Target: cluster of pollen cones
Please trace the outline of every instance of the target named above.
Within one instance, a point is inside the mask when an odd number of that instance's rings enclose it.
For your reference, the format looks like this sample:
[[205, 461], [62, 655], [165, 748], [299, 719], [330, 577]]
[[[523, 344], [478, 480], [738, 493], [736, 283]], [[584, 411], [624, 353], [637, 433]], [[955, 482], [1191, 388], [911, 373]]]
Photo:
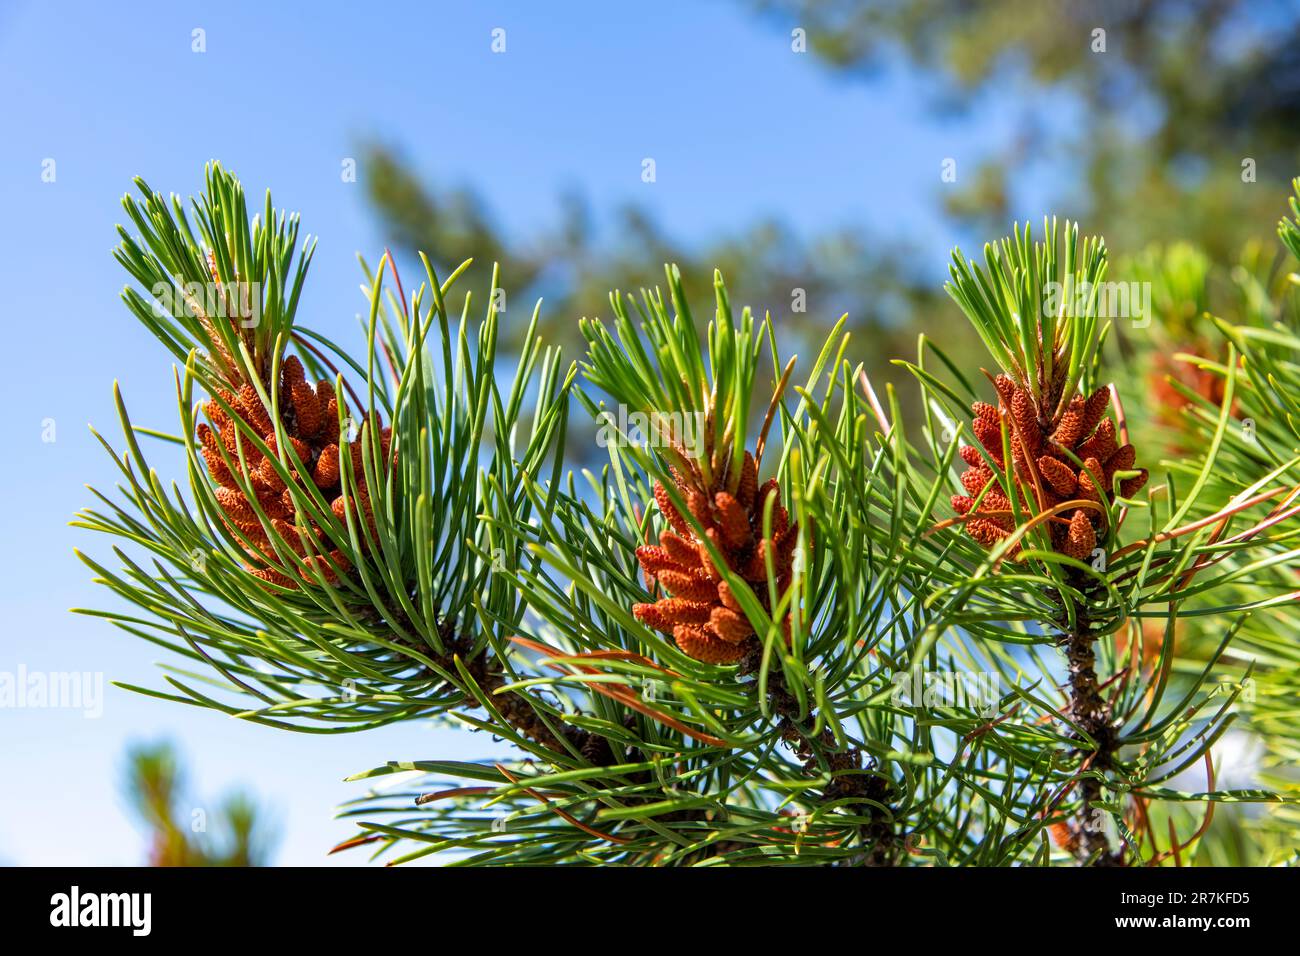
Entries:
[[[1038, 515], [1057, 505], [1076, 500], [1110, 503], [1115, 472], [1135, 470], [1135, 449], [1131, 444], [1118, 445], [1115, 423], [1106, 415], [1110, 400], [1109, 389], [1100, 388], [1087, 397], [1076, 395], [1056, 421], [1043, 419], [1029, 392], [1004, 374], [994, 379], [1000, 402], [997, 407], [983, 402], [974, 402], [972, 430], [989, 458], [1004, 469], [1002, 423], [1007, 422], [1014, 461], [1015, 488], [1023, 514]], [[1017, 527], [1011, 505], [983, 454], [975, 447], [963, 446], [959, 452], [968, 469], [960, 476], [967, 495], [952, 496], [952, 505], [965, 519], [965, 531], [986, 547], [994, 547]], [[1049, 525], [1053, 549], [1078, 560], [1088, 560], [1105, 530], [1106, 516], [1102, 509], [1085, 506], [1067, 510], [1052, 518]], [[1134, 477], [1121, 479], [1119, 493], [1130, 498], [1146, 484], [1148, 473], [1141, 468]], [[1008, 556], [1019, 552], [1018, 542]]]
[[[755, 633], [735, 595], [722, 578], [706, 546], [672, 502], [665, 488], [657, 482], [654, 491], [657, 505], [671, 527], [661, 533], [658, 546], [640, 546], [636, 553], [650, 588], [657, 586], [667, 595], [654, 602], [633, 606], [634, 615], [648, 626], [672, 635], [679, 648], [691, 658], [713, 664], [737, 664], [755, 645]], [[716, 550], [725, 558], [728, 568], [748, 583], [761, 604], [770, 611], [767, 565], [770, 557], [778, 598], [790, 587], [799, 524], [791, 524], [775, 479], [758, 486], [755, 459], [746, 451], [742, 471], [733, 495], [724, 474], [708, 492], [685, 481], [674, 471], [676, 489]], [[771, 498], [770, 536], [763, 537], [764, 512]], [[788, 640], [789, 615], [782, 622]]]
[[[251, 573], [260, 580], [287, 588], [298, 588], [298, 581], [282, 571], [286, 564], [272, 544], [271, 534], [297, 559], [296, 576], [305, 583], [318, 583], [318, 572], [330, 584], [337, 583], [338, 572], [350, 570], [350, 563], [329, 534], [306, 515], [298, 516], [291, 490], [271, 462], [245, 434], [237, 440], [238, 427], [219, 402], [210, 399], [203, 408], [216, 430], [201, 422], [196, 428], [201, 453], [217, 489], [215, 493], [228, 526], [243, 534]], [[374, 516], [362, 465], [361, 443], [349, 444], [353, 495], [343, 495], [339, 428], [340, 410], [333, 383], [324, 380], [313, 386], [307, 382], [300, 359], [291, 356], [281, 364], [279, 411], [283, 428], [304, 471], [288, 466], [291, 480], [301, 485], [309, 480], [329, 503], [333, 513], [346, 528], [349, 511], [354, 522], [364, 519], [374, 533]], [[244, 383], [237, 394], [223, 390], [219, 397], [276, 453], [276, 428], [255, 387]], [[222, 455], [221, 450], [251, 488], [271, 527], [264, 524]], [[391, 430], [381, 429], [382, 461], [390, 461]], [[378, 418], [372, 418], [372, 427], [379, 427]]]

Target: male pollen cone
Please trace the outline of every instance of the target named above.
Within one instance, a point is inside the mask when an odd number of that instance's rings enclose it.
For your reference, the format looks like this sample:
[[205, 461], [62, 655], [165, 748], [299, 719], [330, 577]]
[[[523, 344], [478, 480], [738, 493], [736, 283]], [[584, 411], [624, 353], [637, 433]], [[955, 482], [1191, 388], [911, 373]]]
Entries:
[[[1115, 423], [1106, 415], [1111, 392], [1103, 386], [1087, 397], [1076, 395], [1056, 421], [1040, 415], [1030, 393], [1003, 373], [994, 380], [999, 399], [997, 407], [981, 402], [973, 403], [972, 431], [986, 453], [1002, 469], [1004, 465], [1001, 423], [1007, 421], [1014, 462], [1015, 490], [1023, 513], [1036, 515], [1066, 501], [1085, 499], [1109, 504], [1113, 498], [1112, 479], [1117, 471], [1133, 471], [1137, 453], [1131, 444], [1118, 445]], [[1016, 528], [1011, 506], [980, 449], [963, 445], [959, 454], [968, 467], [961, 477], [966, 494], [952, 496], [953, 509], [967, 518], [964, 529], [985, 547], [993, 548]], [[1079, 560], [1087, 560], [1105, 532], [1105, 514], [1093, 508], [1078, 507], [1055, 516], [1050, 523], [1051, 543], [1057, 552]], [[1137, 469], [1137, 476], [1120, 480], [1120, 495], [1131, 498], [1149, 479], [1146, 469]], [[1070, 453], [1084, 465], [1081, 469], [1071, 458]], [[987, 489], [977, 507], [974, 501]], [[1020, 551], [1017, 543], [1010, 556]]]
[[[705, 545], [672, 502], [665, 488], [657, 482], [654, 489], [655, 501], [671, 528], [661, 533], [658, 546], [642, 546], [636, 552], [650, 588], [657, 585], [666, 595], [653, 603], [635, 604], [634, 615], [649, 626], [672, 635], [680, 650], [696, 660], [718, 665], [738, 663], [754, 646], [756, 634], [738, 601], [717, 570]], [[778, 596], [783, 596], [791, 584], [793, 559], [799, 532], [797, 523], [791, 524], [775, 479], [758, 486], [755, 459], [747, 451], [735, 494], [728, 491], [727, 475], [722, 475], [708, 493], [689, 484], [674, 470], [675, 487], [711, 542], [724, 557], [730, 570], [747, 582], [764, 608], [770, 608], [766, 558], [771, 557]], [[771, 536], [763, 538], [764, 511], [771, 498]], [[788, 641], [790, 625], [788, 615], [782, 623]]]
[[[334, 565], [346, 572], [351, 566], [336, 542], [309, 517], [296, 515], [292, 494], [272, 464], [245, 435], [239, 437], [245, 464], [241, 465], [236, 443], [238, 427], [216, 399], [205, 402], [204, 409], [215, 429], [201, 422], [195, 431], [208, 472], [217, 487], [215, 494], [228, 527], [243, 535], [251, 573], [261, 581], [292, 589], [300, 584], [282, 571], [283, 562], [270, 541], [272, 534], [298, 558], [297, 576], [304, 582], [316, 584], [313, 567], [332, 585], [338, 580]], [[305, 381], [304, 369], [298, 357], [290, 356], [281, 365], [279, 408], [284, 430], [306, 474], [290, 467], [290, 479], [299, 483], [311, 480], [345, 528], [349, 511], [356, 522], [363, 515], [373, 534], [374, 517], [364, 473], [360, 442], [349, 445], [355, 496], [343, 495], [338, 427], [340, 409], [333, 384], [325, 379], [313, 386]], [[219, 395], [260, 438], [275, 452], [278, 448], [272, 419], [253, 386], [245, 383], [237, 393], [222, 390]], [[257, 503], [271, 524], [266, 528], [220, 452], [223, 447], [231, 464], [252, 486]], [[390, 461], [391, 429], [384, 427], [379, 435], [383, 461]], [[378, 415], [372, 417], [372, 427], [379, 427]]]

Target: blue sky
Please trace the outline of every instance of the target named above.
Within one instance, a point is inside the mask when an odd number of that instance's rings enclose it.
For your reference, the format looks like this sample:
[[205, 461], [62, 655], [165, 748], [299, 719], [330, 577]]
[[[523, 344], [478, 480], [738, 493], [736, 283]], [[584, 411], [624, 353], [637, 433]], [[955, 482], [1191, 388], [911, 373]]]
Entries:
[[[160, 191], [197, 192], [204, 162], [217, 157], [240, 175], [253, 198], [272, 186], [277, 205], [302, 212], [305, 231], [321, 237], [299, 320], [356, 348], [358, 250], [374, 260], [383, 244], [358, 183], [343, 182], [340, 168], [368, 136], [394, 143], [437, 182], [475, 185], [507, 231], [523, 237], [554, 221], [559, 191], [579, 186], [597, 211], [638, 200], [674, 235], [699, 242], [772, 214], [806, 234], [854, 223], [916, 243], [938, 284], [956, 234], [937, 212], [940, 161], [955, 156], [960, 172], [1012, 134], [1010, 110], [986, 102], [970, 117], [937, 119], [924, 108], [933, 89], [905, 71], [889, 71], [870, 83], [843, 81], [791, 50], [787, 28], [755, 19], [741, 3], [573, 4], [508, 3], [440, 4], [141, 3], [127, 12], [117, 5], [6, 2], [0, 10], [0, 204], [7, 352], [3, 375], [5, 536], [0, 671], [103, 672], [105, 679], [157, 686], [160, 650], [66, 609], [112, 603], [72, 554], [74, 546], [104, 557], [109, 543], [65, 524], [91, 497], [82, 485], [113, 486], [114, 470], [87, 430], [88, 421], [114, 439], [111, 385], [118, 379], [137, 423], [174, 430], [170, 359], [118, 300], [125, 277], [111, 257], [122, 196], [138, 174]], [[202, 799], [242, 784], [273, 806], [283, 832], [276, 862], [335, 865], [364, 859], [324, 858], [325, 849], [354, 831], [331, 818], [333, 806], [363, 791], [341, 778], [392, 759], [482, 756], [485, 738], [409, 726], [335, 738], [288, 734], [107, 688], [102, 717], [33, 708], [0, 709], [0, 861], [25, 864], [128, 864], [142, 861], [143, 844], [120, 798], [118, 770], [127, 741], [168, 736], [180, 742]], [[506, 29], [506, 53], [491, 53], [491, 30]], [[656, 159], [657, 182], [640, 181], [645, 157]], [[193, 30], [205, 30], [206, 53], [192, 52]], [[1041, 216], [1031, 181], [1024, 215]]]

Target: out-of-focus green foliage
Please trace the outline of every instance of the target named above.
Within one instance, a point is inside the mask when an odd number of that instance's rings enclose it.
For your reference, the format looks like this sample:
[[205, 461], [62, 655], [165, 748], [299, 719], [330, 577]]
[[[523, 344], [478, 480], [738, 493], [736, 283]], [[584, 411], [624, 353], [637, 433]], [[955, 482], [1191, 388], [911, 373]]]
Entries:
[[[609, 289], [635, 290], [652, 286], [662, 279], [654, 263], [679, 262], [685, 275], [708, 274], [715, 268], [726, 274], [758, 316], [770, 311], [778, 336], [794, 352], [822, 344], [826, 321], [847, 314], [849, 330], [871, 344], [867, 369], [881, 382], [904, 381], [887, 359], [911, 351], [915, 338], [913, 318], [946, 306], [940, 289], [919, 277], [915, 252], [898, 241], [881, 242], [861, 231], [843, 230], [805, 241], [777, 220], [759, 220], [716, 242], [693, 246], [668, 233], [642, 208], [630, 204], [613, 212], [611, 224], [597, 228], [592, 210], [576, 195], [561, 196], [556, 227], [539, 235], [511, 239], [497, 230], [490, 208], [471, 187], [447, 188], [423, 180], [397, 148], [371, 143], [365, 163], [365, 183], [377, 215], [397, 248], [411, 255], [424, 251], [444, 275], [466, 258], [474, 258], [465, 280], [477, 288], [488, 284], [493, 263], [499, 262], [507, 309], [530, 310], [537, 297], [546, 299], [539, 330], [548, 341], [573, 351], [582, 344], [577, 319], [607, 314]], [[969, 331], [953, 323], [956, 352], [975, 341]]]
[[176, 747], [166, 742], [131, 746], [126, 759], [124, 790], [132, 809], [149, 831], [148, 864], [160, 867], [178, 866], [233, 867], [262, 866], [268, 863], [275, 837], [266, 824], [264, 813], [249, 795], [237, 792], [227, 796], [211, 814], [202, 806], [185, 807], [187, 783]]
[[[1006, 208], [1021, 176], [1032, 167], [1056, 169], [1062, 183], [1051, 207], [1088, 222], [1115, 249], [1132, 250], [1150, 241], [1193, 240], [1218, 261], [1230, 261], [1242, 244], [1282, 211], [1278, 202], [1298, 158], [1295, 131], [1300, 124], [1300, 8], [1288, 0], [1117, 0], [1113, 2], [994, 0], [753, 0], [752, 7], [776, 25], [805, 31], [809, 51], [846, 77], [863, 80], [901, 60], [932, 74], [941, 89], [939, 107], [961, 110], [975, 102], [1003, 104], [1017, 118], [1018, 134], [1007, 144], [992, 144], [994, 153], [945, 205], [982, 228], [999, 227], [1017, 211]], [[1053, 115], [1043, 115], [1042, 100], [1025, 94], [1046, 91]]]
[[[1009, 220], [1046, 211], [1018, 208], [1020, 183], [1050, 167], [1056, 184], [1050, 207], [1087, 224], [1121, 257], [1180, 241], [1216, 266], [1233, 267], [1243, 246], [1255, 241], [1271, 255], [1275, 245], [1265, 227], [1283, 211], [1278, 199], [1299, 158], [1294, 133], [1300, 120], [1300, 9], [1288, 2], [1229, 0], [1127, 0], [1111, 3], [936, 0], [746, 0], [742, 5], [774, 30], [803, 30], [810, 54], [847, 81], [869, 83], [882, 70], [904, 62], [936, 79], [935, 113], [1001, 104], [1016, 117], [1016, 133], [1005, 143], [973, 141], [980, 157], [960, 163], [958, 182], [936, 186], [936, 200], [950, 219], [978, 234], [999, 233]], [[522, 310], [545, 295], [543, 335], [573, 351], [577, 317], [604, 314], [608, 289], [635, 290], [657, 282], [657, 262], [674, 261], [689, 275], [720, 268], [760, 316], [770, 309], [779, 335], [793, 351], [819, 341], [823, 318], [848, 313], [848, 330], [873, 344], [865, 369], [879, 385], [903, 383], [888, 357], [907, 354], [927, 319], [947, 307], [935, 283], [918, 276], [906, 233], [882, 239], [850, 229], [803, 241], [775, 219], [740, 224], [732, 236], [695, 246], [661, 228], [642, 207], [592, 211], [580, 195], [559, 196], [555, 225], [538, 235], [506, 236], [473, 184], [455, 187], [424, 179], [398, 148], [372, 142], [367, 148], [364, 178], [374, 210], [394, 243], [409, 253], [422, 249], [445, 271], [472, 255], [471, 286], [482, 287], [493, 262], [502, 262], [503, 285]], [[956, 359], [979, 353], [968, 329], [952, 322], [944, 338]]]

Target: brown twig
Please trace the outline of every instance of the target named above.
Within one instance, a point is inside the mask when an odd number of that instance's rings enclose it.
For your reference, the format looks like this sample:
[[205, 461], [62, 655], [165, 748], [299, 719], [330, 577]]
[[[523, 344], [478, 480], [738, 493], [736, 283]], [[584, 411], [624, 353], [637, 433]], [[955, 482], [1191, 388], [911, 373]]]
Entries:
[[[887, 777], [865, 768], [861, 751], [857, 747], [840, 748], [831, 730], [827, 726], [814, 739], [802, 729], [798, 701], [785, 684], [784, 674], [777, 668], [767, 674], [767, 694], [772, 709], [779, 717], [778, 729], [782, 738], [803, 763], [804, 772], [812, 775], [820, 772], [819, 758], [828, 766], [831, 778], [821, 797], [824, 802], [844, 801], [858, 805], [871, 822], [858, 827], [868, 850], [860, 863], [869, 866], [894, 866], [903, 845], [895, 831], [892, 814], [882, 808], [891, 799], [893, 788]], [[761, 665], [762, 648], [756, 648], [741, 664], [739, 673], [756, 673]], [[802, 722], [815, 720], [815, 714], [809, 713]]]
[[[1104, 697], [1096, 672], [1095, 635], [1091, 632], [1090, 622], [1083, 608], [1079, 609], [1072, 627], [1061, 622], [1069, 673], [1070, 703], [1069, 708], [1070, 718], [1092, 741], [1091, 747], [1079, 749], [1086, 757], [1079, 771], [1094, 770], [1104, 773], [1109, 769], [1118, 746], [1118, 735], [1112, 721], [1110, 707]], [[1123, 850], [1113, 851], [1105, 834], [1094, 822], [1094, 814], [1103, 790], [1103, 782], [1094, 776], [1080, 779], [1081, 802], [1077, 815], [1078, 820], [1076, 857], [1082, 862], [1090, 861], [1099, 866], [1123, 865]]]

